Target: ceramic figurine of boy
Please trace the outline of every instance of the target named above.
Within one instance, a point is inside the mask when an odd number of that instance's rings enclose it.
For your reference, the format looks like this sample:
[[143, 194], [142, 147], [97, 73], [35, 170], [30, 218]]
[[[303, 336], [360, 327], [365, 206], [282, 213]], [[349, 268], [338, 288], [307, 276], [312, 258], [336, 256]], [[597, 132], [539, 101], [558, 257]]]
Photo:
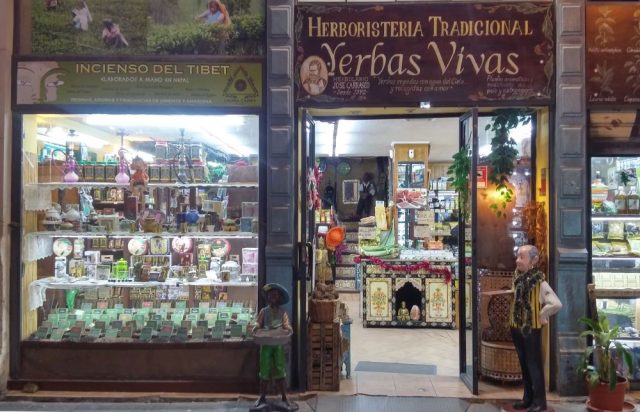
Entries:
[[[266, 398], [268, 383], [272, 376], [275, 380], [283, 402], [286, 409], [277, 409], [282, 410], [294, 411], [298, 409], [297, 405], [288, 401], [286, 394], [286, 369], [284, 345], [260, 345], [260, 370], [259, 374], [260, 382], [260, 397], [256, 403], [256, 408], [268, 406]], [[258, 329], [280, 329], [291, 330], [287, 313], [281, 306], [289, 301], [289, 294], [282, 285], [275, 283], [270, 283], [263, 286], [263, 291], [266, 295], [267, 306], [261, 309], [257, 317], [256, 324], [256, 328], [254, 332]]]

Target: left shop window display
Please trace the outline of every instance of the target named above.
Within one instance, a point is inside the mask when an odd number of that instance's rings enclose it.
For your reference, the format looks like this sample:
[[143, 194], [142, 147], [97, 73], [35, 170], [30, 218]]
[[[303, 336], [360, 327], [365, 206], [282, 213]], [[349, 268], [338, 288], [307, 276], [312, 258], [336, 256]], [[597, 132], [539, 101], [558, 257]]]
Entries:
[[22, 294], [21, 338], [32, 341], [120, 342], [166, 342], [239, 341], [251, 338], [258, 300], [258, 155], [259, 116], [253, 115], [171, 116], [123, 115], [23, 115], [22, 198], [22, 273], [20, 278]]

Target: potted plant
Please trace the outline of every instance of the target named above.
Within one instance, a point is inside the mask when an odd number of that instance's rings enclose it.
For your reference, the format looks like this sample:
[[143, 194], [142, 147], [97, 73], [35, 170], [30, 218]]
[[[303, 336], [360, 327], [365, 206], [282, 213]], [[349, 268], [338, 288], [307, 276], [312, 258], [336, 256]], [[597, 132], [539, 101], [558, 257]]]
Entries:
[[[589, 385], [589, 406], [598, 410], [611, 411], [623, 411], [625, 391], [628, 385], [628, 380], [617, 372], [616, 364], [622, 362], [627, 365], [629, 372], [633, 371], [632, 355], [630, 349], [617, 340], [620, 336], [619, 326], [611, 327], [606, 315], [602, 314], [596, 320], [585, 317], [581, 317], [579, 321], [587, 326], [587, 330], [580, 334], [584, 337], [588, 336], [593, 338], [593, 345], [586, 348], [579, 367], [578, 372], [584, 375]], [[593, 362], [589, 363], [592, 357]]]

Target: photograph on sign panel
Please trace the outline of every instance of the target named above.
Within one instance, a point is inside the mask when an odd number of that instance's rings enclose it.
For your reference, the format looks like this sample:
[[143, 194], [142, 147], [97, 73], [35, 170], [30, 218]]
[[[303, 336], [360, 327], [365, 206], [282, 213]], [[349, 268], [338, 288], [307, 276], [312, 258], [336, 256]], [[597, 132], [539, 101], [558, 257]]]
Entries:
[[96, 0], [36, 1], [21, 2], [20, 14], [31, 14], [31, 20], [23, 32], [26, 38], [31, 38], [31, 50], [22, 50], [23, 53], [46, 54], [102, 55], [134, 55], [138, 54], [175, 55], [262, 55], [264, 33], [264, 0], [120, 0], [100, 1]]

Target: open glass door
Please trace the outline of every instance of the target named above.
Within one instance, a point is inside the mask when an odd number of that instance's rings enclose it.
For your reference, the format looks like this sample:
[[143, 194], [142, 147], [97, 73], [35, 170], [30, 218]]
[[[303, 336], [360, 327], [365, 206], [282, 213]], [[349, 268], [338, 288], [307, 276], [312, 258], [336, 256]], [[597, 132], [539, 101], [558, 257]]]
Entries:
[[460, 356], [460, 376], [473, 394], [478, 395], [478, 357], [477, 336], [478, 332], [477, 301], [477, 268], [475, 251], [476, 241], [475, 233], [477, 214], [477, 204], [476, 200], [478, 156], [477, 157], [478, 136], [477, 132], [478, 116], [477, 109], [473, 109], [460, 117], [459, 124], [460, 148], [466, 148], [470, 165], [470, 171], [468, 177], [468, 193], [460, 193], [459, 232], [458, 236], [459, 246], [458, 252], [459, 264], [457, 284], [458, 288], [458, 307]]
[[302, 390], [306, 389], [307, 375], [307, 364], [306, 360], [307, 352], [306, 344], [307, 326], [307, 309], [306, 305], [307, 297], [312, 292], [315, 250], [315, 206], [310, 194], [317, 184], [314, 179], [315, 161], [315, 124], [313, 118], [304, 108], [301, 114], [300, 125], [301, 129], [299, 135], [301, 139], [298, 146], [301, 148], [299, 186], [299, 213], [301, 233], [298, 234], [297, 280], [298, 309], [294, 310], [297, 329], [296, 339], [299, 350], [296, 357], [297, 361], [298, 387]]

